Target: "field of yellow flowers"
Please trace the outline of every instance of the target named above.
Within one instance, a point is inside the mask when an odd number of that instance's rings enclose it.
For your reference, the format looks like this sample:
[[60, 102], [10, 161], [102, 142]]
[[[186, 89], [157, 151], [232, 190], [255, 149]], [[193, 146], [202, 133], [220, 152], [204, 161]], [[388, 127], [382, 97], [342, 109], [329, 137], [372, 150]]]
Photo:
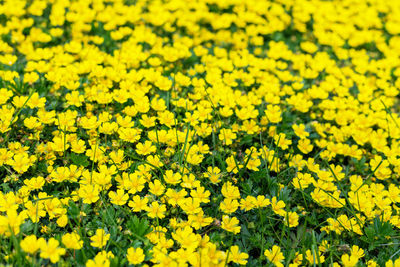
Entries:
[[400, 266], [400, 1], [395, 0], [0, 0], [0, 266], [7, 266], [220, 266]]

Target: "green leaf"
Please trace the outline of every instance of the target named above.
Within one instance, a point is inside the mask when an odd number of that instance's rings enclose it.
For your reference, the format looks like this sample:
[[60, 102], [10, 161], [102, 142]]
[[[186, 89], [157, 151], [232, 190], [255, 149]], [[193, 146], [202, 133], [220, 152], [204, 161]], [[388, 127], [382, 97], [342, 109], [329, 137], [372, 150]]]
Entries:
[[88, 160], [88, 157], [82, 154], [79, 154], [71, 153], [69, 157], [72, 162], [76, 165], [86, 167], [90, 164]]
[[80, 212], [80, 210], [78, 206], [71, 200], [70, 202], [69, 200], [68, 214], [73, 218], [79, 218]]
[[131, 217], [127, 223], [127, 226], [130, 231], [135, 235], [140, 237], [144, 237], [146, 235], [151, 232], [151, 228], [148, 220], [144, 219], [141, 219], [136, 216], [132, 217]]

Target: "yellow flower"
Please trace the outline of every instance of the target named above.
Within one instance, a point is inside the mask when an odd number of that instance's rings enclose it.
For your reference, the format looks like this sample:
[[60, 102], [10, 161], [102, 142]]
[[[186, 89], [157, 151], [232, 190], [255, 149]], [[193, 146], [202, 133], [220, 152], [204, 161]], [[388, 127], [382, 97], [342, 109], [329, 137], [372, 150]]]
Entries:
[[356, 245], [353, 245], [351, 251], [351, 255], [354, 256], [359, 257], [357, 258], [362, 258], [365, 254], [364, 255], [364, 250]]
[[202, 211], [198, 212], [200, 213], [195, 214], [191, 214], [188, 216], [188, 220], [191, 226], [197, 230], [210, 224], [213, 222], [213, 218], [204, 216], [204, 212]]
[[300, 140], [299, 141], [297, 147], [298, 147], [300, 151], [304, 154], [308, 154], [313, 150], [313, 146], [310, 141], [309, 139], [302, 139]]
[[151, 183], [149, 183], [149, 189], [150, 193], [155, 194], [153, 195], [159, 196], [163, 194], [165, 190], [165, 188], [159, 180], [155, 180]]
[[38, 251], [40, 247], [36, 236], [34, 235], [30, 235], [26, 237], [20, 242], [21, 249], [28, 253], [33, 254], [37, 251]]
[[66, 251], [64, 248], [59, 248], [59, 241], [53, 238], [50, 238], [47, 243], [44, 239], [41, 238], [39, 242], [40, 246], [40, 252], [41, 250], [40, 256], [41, 258], [50, 259], [51, 262], [54, 263], [58, 262], [60, 258], [60, 256], [64, 255]]
[[201, 239], [201, 235], [195, 234], [190, 226], [186, 226], [182, 228], [178, 228], [172, 235], [173, 239], [177, 241], [182, 247], [192, 251], [196, 249]]
[[29, 155], [25, 153], [22, 153], [14, 155], [13, 160], [10, 164], [14, 169], [16, 171], [21, 174], [26, 172], [29, 168], [31, 164], [31, 162], [28, 156]]
[[223, 141], [223, 144], [226, 145], [231, 145], [232, 143], [237, 137], [236, 133], [235, 133], [230, 129], [221, 129], [220, 132], [219, 136], [219, 140]]
[[223, 185], [221, 190], [221, 194], [226, 198], [233, 199], [238, 199], [240, 198], [240, 194], [239, 190], [236, 186], [232, 185], [232, 183], [228, 181], [228, 182]]
[[185, 190], [181, 190], [179, 191], [169, 188], [166, 193], [165, 195], [168, 197], [168, 203], [173, 206], [177, 205], [182, 199], [184, 199], [187, 194], [187, 191]]
[[346, 254], [345, 254], [341, 256], [341, 259], [344, 267], [352, 267], [356, 266], [359, 259], [357, 256]]
[[65, 98], [67, 101], [68, 105], [79, 107], [82, 106], [82, 105], [84, 101], [84, 96], [79, 94], [79, 92], [77, 91], [72, 91], [72, 92], [66, 95]]
[[128, 206], [131, 207], [134, 212], [139, 212], [147, 209], [148, 198], [142, 198], [138, 195], [135, 195], [131, 201], [129, 201]]
[[269, 105], [267, 106], [266, 115], [268, 119], [271, 123], [278, 123], [282, 120], [281, 115], [281, 108], [280, 110], [279, 106], [273, 105]]
[[13, 104], [16, 108], [20, 108], [26, 104], [28, 100], [28, 97], [26, 96], [14, 96], [13, 99], [12, 104], [13, 102]]
[[124, 193], [124, 190], [122, 189], [118, 189], [117, 192], [111, 191], [109, 192], [109, 196], [111, 200], [111, 203], [115, 204], [120, 206], [125, 204], [128, 200], [129, 199], [129, 195]]
[[286, 222], [287, 226], [291, 228], [291, 227], [295, 227], [299, 224], [298, 219], [299, 217], [297, 213], [295, 212], [289, 212], [285, 215], [284, 216], [284, 222]]
[[230, 218], [229, 216], [225, 215], [222, 218], [221, 228], [229, 232], [234, 232], [232, 233], [236, 234], [240, 233], [241, 227], [237, 224], [239, 224], [239, 220], [235, 217]]
[[229, 252], [229, 258], [228, 262], [233, 262], [241, 265], [245, 265], [247, 262], [247, 258], [248, 260], [249, 255], [245, 253], [241, 253], [238, 246], [231, 246]]
[[6, 216], [1, 216], [0, 214], [0, 234], [4, 234], [8, 237], [19, 234], [20, 230], [20, 226], [24, 221], [26, 217], [26, 214], [22, 212], [20, 213], [13, 209], [8, 209], [6, 213]]
[[136, 146], [136, 152], [140, 155], [147, 155], [156, 152], [156, 148], [152, 143], [151, 141], [146, 141], [143, 143], [138, 143]]
[[132, 248], [132, 247], [127, 250], [127, 258], [130, 264], [138, 264], [142, 263], [145, 258], [145, 256], [142, 248]]
[[97, 229], [96, 232], [96, 234], [89, 239], [93, 242], [91, 242], [91, 246], [99, 248], [101, 248], [105, 246], [110, 237], [110, 234], [105, 234], [105, 231], [102, 229]]
[[67, 233], [62, 236], [62, 242], [66, 248], [71, 249], [75, 249], [77, 250], [82, 248], [83, 246], [83, 241], [82, 241], [80, 236], [76, 233]]
[[308, 250], [306, 251], [306, 255], [305, 257], [309, 263], [309, 264], [313, 265], [314, 264], [320, 264], [325, 262], [325, 256], [322, 255], [320, 251], [319, 250], [317, 254], [315, 250], [312, 250], [314, 251]]
[[239, 206], [239, 202], [235, 199], [233, 199], [225, 198], [223, 202], [220, 203], [220, 210], [225, 213], [228, 214], [234, 213], [238, 208]]
[[289, 139], [286, 139], [286, 134], [282, 133], [281, 133], [278, 135], [274, 136], [275, 145], [277, 145], [279, 147], [284, 150], [288, 149], [289, 145], [293, 144], [291, 143], [293, 142]]
[[100, 267], [98, 266], [105, 267], [109, 267], [110, 265], [110, 258], [114, 258], [114, 256], [112, 253], [112, 252], [101, 251], [92, 259], [88, 260], [86, 264], [86, 267]]
[[161, 204], [161, 206], [157, 201], [153, 201], [147, 209], [147, 213], [150, 218], [157, 218], [161, 219], [165, 217], [166, 207], [166, 206]]
[[181, 174], [177, 173], [173, 173], [173, 171], [171, 170], [167, 170], [165, 173], [164, 178], [165, 182], [169, 184], [178, 184], [181, 180], [182, 177]]
[[206, 173], [204, 173], [204, 177], [208, 178], [212, 183], [216, 184], [220, 182], [221, 180], [221, 170], [217, 167], [213, 167], [209, 166]]
[[285, 259], [282, 252], [280, 247], [276, 245], [275, 245], [269, 250], [265, 250], [264, 254], [271, 263], [278, 267], [283, 267], [282, 261]]
[[273, 197], [271, 200], [271, 205], [273, 212], [282, 216], [284, 216], [286, 212], [285, 213], [284, 207], [285, 209], [286, 204], [281, 200], [278, 201], [276, 197]]
[[99, 188], [97, 185], [93, 185], [89, 184], [87, 185], [83, 185], [80, 187], [78, 192], [80, 197], [82, 198], [84, 203], [90, 204], [96, 202], [99, 198]]

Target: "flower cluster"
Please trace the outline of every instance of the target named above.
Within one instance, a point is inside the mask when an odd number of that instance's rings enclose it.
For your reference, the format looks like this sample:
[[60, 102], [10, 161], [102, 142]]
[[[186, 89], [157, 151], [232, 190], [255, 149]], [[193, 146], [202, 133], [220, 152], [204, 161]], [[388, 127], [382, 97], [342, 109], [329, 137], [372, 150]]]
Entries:
[[400, 215], [400, 98], [400, 2], [373, 0], [330, 1], [320, 0], [196, 0], [3, 0], [0, 4], [0, 263], [24, 266], [60, 265], [99, 266], [153, 265], [158, 266], [194, 266], [261, 265], [290, 266], [329, 264], [336, 266], [398, 266]]

